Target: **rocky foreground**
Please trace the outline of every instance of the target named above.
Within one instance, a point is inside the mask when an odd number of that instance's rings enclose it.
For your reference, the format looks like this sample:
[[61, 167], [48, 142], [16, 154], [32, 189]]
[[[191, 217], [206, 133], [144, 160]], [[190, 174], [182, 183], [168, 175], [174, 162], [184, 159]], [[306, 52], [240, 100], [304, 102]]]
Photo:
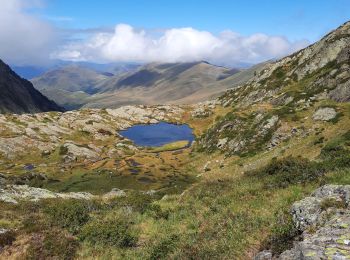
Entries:
[[[66, 191], [91, 191], [104, 194], [115, 188], [132, 188], [153, 189], [165, 186], [176, 178], [187, 153], [183, 151], [164, 153], [160, 155], [153, 153], [142, 147], [137, 147], [129, 140], [122, 137], [118, 132], [137, 124], [152, 124], [162, 121], [177, 123], [183, 123], [187, 120], [206, 117], [212, 114], [215, 107], [215, 102], [208, 102], [190, 106], [163, 105], [159, 106], [127, 106], [116, 109], [89, 109], [66, 112], [52, 112], [32, 114], [11, 114], [0, 115], [0, 201], [16, 202], [21, 196], [25, 199], [37, 199], [55, 197], [67, 197]], [[74, 198], [91, 197], [80, 194], [71, 193], [69, 196]], [[66, 194], [49, 192], [52, 187]], [[34, 190], [30, 186], [44, 189]], [[114, 179], [107, 183], [106, 179]], [[86, 187], [89, 182], [90, 188]], [[20, 188], [19, 184], [24, 186]]]
[[340, 260], [345, 259], [349, 259], [350, 253], [350, 185], [326, 185], [314, 191], [310, 196], [300, 201], [294, 203], [291, 209], [291, 213], [295, 227], [301, 233], [301, 237], [300, 241], [296, 241], [293, 248], [282, 253], [281, 255], [273, 257], [271, 251], [264, 251], [259, 253], [254, 260], [264, 260], [273, 259], [290, 260], [309, 259], [307, 260], [328, 259], [335, 259]]
[[[33, 114], [13, 115], [0, 115], [0, 153], [3, 158], [13, 159], [22, 154], [26, 154], [30, 151], [37, 150], [45, 154], [50, 154], [61, 144], [68, 149], [67, 159], [76, 159], [76, 157], [82, 157], [86, 159], [98, 159], [102, 148], [97, 146], [92, 145], [93, 141], [104, 140], [114, 135], [116, 140], [121, 140], [120, 136], [118, 136], [117, 131], [125, 129], [135, 124], [143, 124], [156, 123], [160, 121], [179, 121], [184, 110], [177, 106], [156, 106], [152, 107], [138, 106], [127, 106], [116, 109], [108, 109], [104, 110], [94, 109], [65, 112], [65, 113], [54, 112]], [[62, 143], [63, 138], [71, 136], [73, 138], [76, 133], [89, 135], [91, 140], [91, 147], [81, 147], [73, 140], [68, 140]]]

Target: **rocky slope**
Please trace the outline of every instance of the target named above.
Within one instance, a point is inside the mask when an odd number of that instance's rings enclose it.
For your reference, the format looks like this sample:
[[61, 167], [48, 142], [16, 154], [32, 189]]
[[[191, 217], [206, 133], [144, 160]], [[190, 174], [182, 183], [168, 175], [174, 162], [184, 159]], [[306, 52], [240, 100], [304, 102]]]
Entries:
[[43, 75], [39, 77], [32, 79], [31, 81], [37, 89], [42, 90], [53, 90], [58, 89], [73, 92], [82, 91], [88, 94], [93, 94], [97, 92], [96, 86], [99, 82], [107, 79], [113, 75], [109, 74], [100, 72], [74, 64], [57, 69], [47, 72]]
[[[298, 52], [266, 66], [261, 72], [246, 83], [220, 97], [221, 104], [226, 107], [233, 107], [232, 113], [221, 119], [201, 140], [203, 149], [214, 151], [218, 149], [229, 154], [249, 153], [253, 150], [260, 150], [272, 146], [296, 133], [298, 129], [293, 129], [292, 123], [286, 124], [292, 118], [298, 122], [298, 114], [312, 107], [317, 114], [313, 115], [315, 119], [331, 110], [318, 110], [318, 106], [325, 100], [331, 100], [335, 102], [349, 102], [350, 95], [350, 22], [348, 22], [327, 35], [318, 42]], [[329, 120], [341, 115], [333, 109]], [[245, 115], [241, 112], [245, 111]]]
[[[56, 112], [14, 115], [12, 114], [0, 115], [0, 185], [24, 184], [64, 191], [68, 190], [76, 191], [81, 184], [90, 191], [97, 193], [107, 192], [114, 188], [134, 188], [144, 190], [159, 188], [164, 186], [168, 189], [169, 182], [179, 181], [183, 182], [182, 178], [187, 179], [187, 174], [177, 176], [176, 174], [181, 167], [191, 149], [187, 148], [179, 152], [167, 152], [166, 148], [161, 156], [151, 150], [141, 147], [137, 147], [129, 140], [123, 138], [118, 132], [136, 124], [145, 124], [156, 123], [160, 121], [175, 122], [181, 122], [185, 113], [189, 113], [192, 107], [187, 107], [163, 105], [164, 106], [127, 106], [116, 109], [87, 109], [62, 113]], [[202, 104], [201, 107], [208, 111], [208, 105]], [[191, 183], [190, 178], [186, 182]], [[108, 177], [113, 179], [108, 181]]]
[[[127, 106], [116, 109], [109, 109], [103, 110], [95, 109], [83, 110], [61, 113], [58, 112], [46, 113], [15, 115], [0, 115], [0, 153], [2, 157], [9, 158], [13, 158], [27, 152], [27, 149], [37, 150], [40, 154], [45, 151], [51, 152], [62, 143], [62, 137], [72, 135], [77, 132], [83, 132], [89, 135], [91, 141], [98, 140], [102, 140], [114, 135], [116, 131], [125, 129], [135, 124], [141, 124], [156, 123], [160, 121], [174, 121], [179, 120], [183, 111], [180, 107], [172, 106], [157, 106], [153, 107], [137, 106]], [[71, 141], [67, 148], [78, 153], [82, 150], [81, 155], [86, 156], [95, 155], [95, 151], [99, 148], [80, 148], [73, 145]], [[115, 139], [122, 139], [115, 135]]]
[[52, 98], [56, 102], [67, 109], [75, 109], [80, 107], [86, 103], [86, 99], [91, 95], [99, 91], [97, 87], [98, 83], [109, 78], [113, 75], [95, 71], [95, 70], [74, 64], [49, 71], [38, 77], [31, 80], [36, 89], [37, 89], [50, 98]]
[[49, 111], [62, 111], [63, 109], [47, 98], [34, 88], [32, 84], [28, 81], [19, 77], [16, 73], [12, 71], [10, 67], [0, 60], [0, 113], [29, 113]]

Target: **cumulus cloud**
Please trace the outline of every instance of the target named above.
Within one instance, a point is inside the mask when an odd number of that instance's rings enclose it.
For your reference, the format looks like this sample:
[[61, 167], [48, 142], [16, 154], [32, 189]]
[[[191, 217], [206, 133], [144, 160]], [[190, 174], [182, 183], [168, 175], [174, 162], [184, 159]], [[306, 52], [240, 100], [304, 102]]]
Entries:
[[63, 46], [57, 51], [52, 54], [53, 58], [78, 61], [106, 61], [110, 62], [117, 61], [160, 62], [179, 62], [205, 60], [215, 63], [228, 65], [242, 62], [253, 63], [283, 56], [306, 46], [309, 42], [303, 41], [290, 42], [287, 38], [279, 36], [270, 36], [259, 33], [248, 36], [243, 36], [237, 33], [230, 31], [225, 31], [218, 35], [205, 31], [201, 31], [191, 28], [176, 28], [165, 30], [160, 36], [156, 37], [144, 30], [137, 30], [131, 26], [126, 24], [118, 24], [113, 33], [96, 33], [87, 39], [79, 42], [72, 42]]
[[39, 0], [7, 0], [1, 1], [0, 16], [0, 58], [11, 64], [22, 65], [43, 64], [49, 61], [49, 54], [57, 48], [58, 34], [57, 30], [49, 23], [44, 20], [29, 14], [25, 11], [29, 8], [36, 8], [41, 7], [42, 2]]
[[287, 38], [280, 36], [271, 36], [259, 33], [248, 36], [244, 36], [229, 30], [216, 35], [207, 31], [202, 31], [191, 28], [173, 28], [155, 32], [134, 28], [127, 24], [119, 24], [112, 28], [68, 29], [59, 29], [56, 21], [70, 21], [74, 18], [60, 17], [53, 17], [37, 16], [27, 10], [35, 8], [42, 8], [45, 0], [5, 0], [1, 2], [0, 15], [0, 58], [13, 65], [42, 65], [56, 59], [76, 61], [107, 62], [116, 62], [120, 61], [129, 62], [186, 62], [204, 60], [217, 64], [226, 65], [234, 65], [240, 63], [254, 63], [283, 56], [306, 46], [309, 42], [305, 41], [290, 42]]

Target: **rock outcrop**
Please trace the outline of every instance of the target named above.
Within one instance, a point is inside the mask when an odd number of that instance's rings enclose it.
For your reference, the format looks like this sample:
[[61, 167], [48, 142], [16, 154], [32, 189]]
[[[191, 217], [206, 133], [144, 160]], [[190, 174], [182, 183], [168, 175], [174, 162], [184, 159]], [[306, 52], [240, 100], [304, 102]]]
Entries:
[[[59, 147], [62, 147], [61, 155], [64, 156], [66, 161], [75, 161], [80, 158], [91, 160], [98, 160], [103, 147], [94, 146], [93, 142], [113, 137], [117, 145], [122, 143], [122, 137], [118, 136], [117, 131], [123, 130], [136, 124], [143, 124], [156, 123], [160, 121], [179, 121], [184, 111], [180, 106], [167, 105], [165, 106], [128, 106], [115, 109], [99, 110], [101, 109], [91, 109], [72, 111], [61, 113], [60, 112], [40, 113], [33, 115], [28, 114], [14, 115], [0, 115], [0, 155], [8, 159], [13, 159], [17, 156], [25, 154], [29, 149], [43, 153], [49, 154]], [[75, 141], [70, 141], [69, 137], [76, 133], [88, 135], [91, 142], [90, 146], [86, 144], [81, 144]], [[128, 148], [133, 148], [129, 144]]]
[[329, 121], [333, 119], [337, 116], [337, 113], [334, 108], [323, 107], [325, 108], [320, 108], [313, 114], [313, 118], [314, 120]]
[[[267, 65], [263, 71], [258, 74], [245, 84], [233, 90], [229, 91], [220, 98], [221, 103], [227, 106], [230, 104], [241, 107], [246, 107], [259, 102], [269, 102], [276, 105], [295, 103], [301, 106], [305, 103], [313, 102], [317, 96], [323, 95], [338, 102], [344, 102], [349, 101], [350, 85], [350, 72], [349, 68], [350, 54], [350, 22], [347, 22], [335, 30], [328, 34], [319, 41], [312, 45], [300, 51], [275, 62]], [[300, 92], [286, 93], [286, 87], [299, 82], [296, 86], [300, 87]], [[306, 83], [311, 77], [313, 80], [311, 84]]]
[[59, 193], [53, 192], [46, 189], [37, 188], [33, 187], [30, 187], [26, 185], [7, 185], [0, 188], [0, 201], [17, 204], [21, 200], [37, 201], [43, 199], [59, 198], [66, 199], [84, 199], [88, 200], [96, 197], [90, 193], [84, 192], [79, 192]]
[[295, 242], [293, 248], [284, 252], [279, 256], [273, 257], [270, 251], [263, 251], [256, 255], [255, 260], [270, 259], [293, 260], [307, 259], [307, 260], [330, 259], [350, 259], [350, 185], [326, 185], [313, 192], [310, 196], [293, 204], [291, 211], [292, 216], [295, 227], [302, 233], [302, 240]]
[[[199, 141], [200, 148], [210, 152], [217, 150], [222, 151], [229, 155], [255, 152], [264, 149], [272, 149], [283, 141], [288, 139], [294, 126], [289, 125], [287, 130], [287, 123], [292, 121], [301, 122], [301, 118], [298, 118], [299, 111], [311, 111], [315, 112], [312, 117], [315, 121], [336, 121], [342, 114], [334, 107], [322, 107], [314, 108], [315, 104], [326, 99], [338, 102], [348, 102], [350, 95], [350, 71], [349, 67], [350, 57], [350, 22], [347, 22], [314, 44], [291, 55], [270, 64], [244, 84], [228, 91], [218, 99], [218, 103], [225, 107], [233, 107], [232, 111], [219, 119], [202, 137]], [[285, 127], [281, 131], [275, 132], [283, 122]]]

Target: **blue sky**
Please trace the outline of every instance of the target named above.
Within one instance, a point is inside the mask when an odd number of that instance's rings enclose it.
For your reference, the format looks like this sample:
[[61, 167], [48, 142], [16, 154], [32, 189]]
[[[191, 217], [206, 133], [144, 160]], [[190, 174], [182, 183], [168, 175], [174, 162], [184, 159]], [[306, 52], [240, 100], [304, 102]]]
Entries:
[[318, 40], [328, 32], [350, 19], [350, 0], [292, 0], [288, 1], [266, 0], [235, 0], [179, 0], [175, 1], [145, 0], [33, 0], [1, 0], [2, 4], [0, 11], [0, 58], [14, 65], [37, 65], [49, 63], [54, 60], [86, 61], [102, 63], [115, 62], [182, 62], [204, 60], [221, 65], [234, 66], [241, 63], [256, 63], [269, 59], [278, 58], [298, 50]]
[[91, 28], [105, 26], [112, 26], [118, 23], [126, 23], [135, 27], [148, 28], [160, 28], [191, 27], [201, 30], [207, 30], [213, 33], [218, 33], [224, 30], [229, 29], [247, 35], [259, 32], [274, 35], [283, 35], [292, 40], [305, 39], [315, 41], [330, 30], [350, 19], [350, 0], [344, 0], [263, 0], [259, 1], [245, 0], [179, 0], [175, 1], [145, 0], [127, 0], [122, 1], [110, 0], [73, 0], [52, 0], [47, 2], [47, 8], [42, 10], [42, 14], [55, 18], [70, 18], [59, 24], [63, 26], [77, 28]]

